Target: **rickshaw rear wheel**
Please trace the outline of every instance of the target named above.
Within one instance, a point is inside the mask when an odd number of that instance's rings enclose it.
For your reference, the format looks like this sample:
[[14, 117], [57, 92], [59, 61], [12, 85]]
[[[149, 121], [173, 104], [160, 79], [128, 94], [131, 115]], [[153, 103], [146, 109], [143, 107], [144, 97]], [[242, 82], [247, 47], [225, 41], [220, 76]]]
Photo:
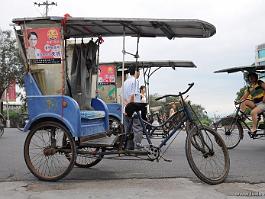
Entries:
[[34, 176], [41, 180], [48, 181], [56, 181], [66, 176], [72, 169], [74, 165], [76, 158], [76, 148], [74, 139], [66, 127], [59, 123], [50, 121], [45, 121], [47, 122], [42, 122], [34, 126], [30, 131], [26, 138], [24, 146], [24, 157], [26, 164], [28, 168]]

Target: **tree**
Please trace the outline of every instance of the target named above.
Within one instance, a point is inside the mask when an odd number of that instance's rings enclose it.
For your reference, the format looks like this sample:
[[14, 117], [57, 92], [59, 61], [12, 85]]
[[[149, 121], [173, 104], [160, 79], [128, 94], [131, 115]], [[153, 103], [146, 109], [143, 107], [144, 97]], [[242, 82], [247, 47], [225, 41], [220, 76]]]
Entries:
[[245, 86], [239, 90], [236, 94], [236, 99], [237, 101], [241, 99], [241, 98], [244, 94], [247, 88], [247, 86]]
[[[15, 80], [16, 82], [17, 83], [21, 85], [23, 81], [23, 66], [20, 58], [18, 49], [16, 45], [16, 41], [12, 35], [10, 30], [6, 31], [1, 31], [1, 28], [0, 31], [0, 96], [2, 97], [4, 93], [4, 92], [8, 87], [10, 83], [11, 82]], [[3, 112], [3, 103], [1, 100], [1, 112]]]
[[[150, 102], [149, 100], [150, 107], [159, 106], [163, 107], [161, 111], [164, 113], [169, 113], [170, 106], [167, 104], [170, 104], [170, 102], [176, 102], [177, 99], [173, 97], [169, 97], [165, 100], [156, 101], [155, 98], [159, 97], [160, 96], [158, 94], [150, 95]], [[195, 112], [198, 117], [198, 118], [203, 124], [208, 125], [211, 123], [211, 119], [207, 116], [207, 111], [206, 113], [205, 108], [198, 104], [193, 104], [191, 103], [192, 110]]]
[[210, 125], [212, 121], [211, 120], [208, 116], [206, 111], [205, 108], [198, 104], [191, 104], [192, 109], [196, 114], [198, 118], [202, 123], [202, 124], [209, 125]]

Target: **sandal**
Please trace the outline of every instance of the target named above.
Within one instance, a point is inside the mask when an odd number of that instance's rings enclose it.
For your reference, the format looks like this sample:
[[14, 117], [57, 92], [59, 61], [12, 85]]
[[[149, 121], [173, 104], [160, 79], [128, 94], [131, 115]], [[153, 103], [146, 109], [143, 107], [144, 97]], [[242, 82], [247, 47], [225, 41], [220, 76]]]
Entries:
[[249, 136], [252, 138], [256, 137], [257, 130], [253, 131], [252, 133], [252, 131], [248, 131]]

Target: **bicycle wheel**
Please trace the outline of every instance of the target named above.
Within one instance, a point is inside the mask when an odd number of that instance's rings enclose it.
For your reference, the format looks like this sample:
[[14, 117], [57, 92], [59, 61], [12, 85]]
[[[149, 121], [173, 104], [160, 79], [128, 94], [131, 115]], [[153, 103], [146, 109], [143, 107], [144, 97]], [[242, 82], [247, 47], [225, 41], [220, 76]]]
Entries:
[[230, 161], [228, 151], [221, 137], [213, 130], [204, 126], [200, 126], [192, 129], [188, 134], [185, 147], [186, 151], [186, 156], [189, 164], [196, 176], [204, 182], [208, 184], [218, 184], [223, 182], [227, 176], [230, 168]]
[[20, 114], [16, 123], [16, 126], [18, 130], [23, 131], [24, 131], [24, 128], [26, 124], [26, 122], [28, 119], [28, 114], [22, 113], [24, 114]]
[[89, 168], [96, 165], [97, 164], [103, 159], [103, 155], [93, 155], [93, 153], [96, 153], [104, 151], [106, 151], [101, 148], [94, 148], [88, 147], [84, 147], [80, 149], [79, 148], [78, 152], [83, 152], [82, 154], [78, 153], [77, 152], [77, 157], [75, 163], [76, 166], [82, 168]]
[[235, 120], [237, 119], [233, 118], [230, 118], [230, 117], [228, 118], [223, 118], [218, 122], [216, 123], [215, 128], [216, 132], [221, 136], [225, 143], [228, 149], [232, 149], [236, 147], [240, 142], [241, 141], [241, 137], [243, 134], [243, 129], [240, 123]]
[[76, 158], [76, 151], [75, 142], [69, 131], [62, 125], [58, 123], [54, 122], [47, 121], [38, 124], [31, 130], [26, 138], [24, 146], [24, 158], [27, 166], [31, 173], [35, 176], [41, 180], [48, 181], [56, 181], [66, 176], [70, 172], [74, 165]]
[[4, 133], [4, 118], [0, 117], [0, 138]]

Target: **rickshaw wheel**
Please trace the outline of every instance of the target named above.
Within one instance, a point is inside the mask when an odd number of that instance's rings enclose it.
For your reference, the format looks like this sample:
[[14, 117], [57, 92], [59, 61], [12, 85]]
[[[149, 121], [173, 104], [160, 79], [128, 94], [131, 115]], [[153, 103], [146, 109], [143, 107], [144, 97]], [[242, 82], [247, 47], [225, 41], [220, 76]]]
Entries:
[[96, 165], [97, 164], [103, 159], [103, 155], [93, 155], [93, 153], [96, 153], [105, 151], [105, 149], [103, 148], [98, 148], [100, 147], [94, 148], [88, 147], [84, 147], [80, 149], [78, 149], [78, 151], [87, 152], [87, 154], [81, 154], [77, 153], [77, 157], [75, 163], [76, 166], [82, 168], [89, 168]]
[[110, 133], [114, 135], [118, 135], [122, 133], [122, 128], [121, 130], [122, 126], [120, 120], [112, 116], [109, 116], [109, 123]]
[[41, 180], [48, 181], [56, 181], [66, 176], [72, 169], [74, 165], [76, 158], [76, 148], [74, 139], [70, 133], [67, 128], [60, 124], [52, 121], [48, 121], [46, 122], [42, 122], [32, 128], [26, 138], [24, 146], [24, 157], [26, 164], [28, 168], [34, 176]]

